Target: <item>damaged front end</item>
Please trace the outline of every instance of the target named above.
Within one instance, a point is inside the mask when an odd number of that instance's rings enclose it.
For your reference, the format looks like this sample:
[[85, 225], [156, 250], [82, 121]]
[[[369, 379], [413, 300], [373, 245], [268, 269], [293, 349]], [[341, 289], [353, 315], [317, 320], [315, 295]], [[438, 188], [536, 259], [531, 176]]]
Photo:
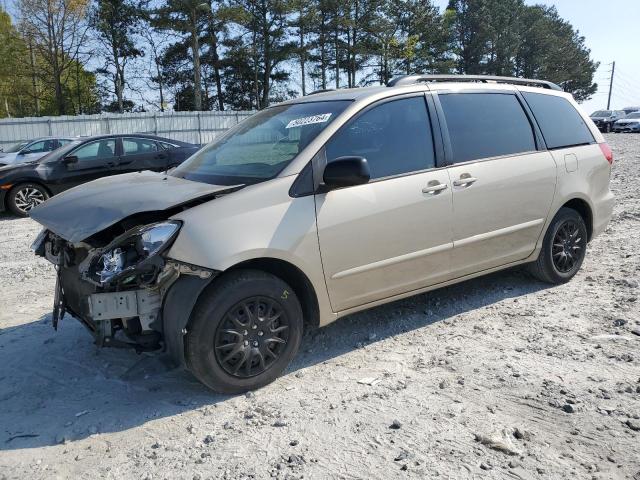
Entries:
[[[120, 229], [125, 231], [109, 242], [101, 241], [102, 236], [96, 235], [82, 242], [73, 243], [46, 229], [38, 237], [32, 247], [36, 254], [44, 257], [56, 266], [57, 280], [53, 316], [54, 329], [67, 311], [81, 321], [93, 335], [98, 346], [133, 348], [138, 352], [156, 350], [167, 346], [165, 336], [174, 337], [176, 332], [181, 339], [182, 323], [187, 323], [182, 312], [187, 310], [187, 319], [199, 292], [217, 275], [215, 271], [178, 262], [168, 258], [164, 254], [171, 245], [180, 230], [181, 222], [165, 220], [129, 228], [120, 224]], [[164, 311], [168, 293], [174, 286], [179, 290], [185, 290], [191, 293], [187, 298], [180, 294], [183, 303], [178, 307], [168, 306], [172, 318], [165, 318]], [[179, 331], [165, 335], [167, 328], [175, 328]], [[182, 349], [179, 345], [177, 354], [179, 358]]]

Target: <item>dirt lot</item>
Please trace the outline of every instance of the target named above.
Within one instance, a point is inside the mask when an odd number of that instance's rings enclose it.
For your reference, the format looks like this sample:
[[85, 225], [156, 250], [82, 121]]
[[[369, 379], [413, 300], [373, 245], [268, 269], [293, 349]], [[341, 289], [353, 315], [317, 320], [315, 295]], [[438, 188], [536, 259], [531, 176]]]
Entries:
[[0, 217], [0, 478], [187, 478], [474, 478], [640, 478], [640, 310], [638, 304], [640, 272], [640, 134], [608, 136], [616, 155], [613, 182], [618, 204], [608, 231], [591, 244], [582, 272], [569, 284], [551, 289], [518, 271], [507, 271], [354, 315], [322, 330], [307, 332], [300, 354], [288, 373], [271, 385], [250, 395], [230, 397], [210, 393], [185, 372], [169, 369], [162, 357], [117, 350], [97, 350], [80, 324], [66, 317], [56, 334], [49, 325], [54, 279], [52, 268], [27, 250], [38, 229], [34, 221]]

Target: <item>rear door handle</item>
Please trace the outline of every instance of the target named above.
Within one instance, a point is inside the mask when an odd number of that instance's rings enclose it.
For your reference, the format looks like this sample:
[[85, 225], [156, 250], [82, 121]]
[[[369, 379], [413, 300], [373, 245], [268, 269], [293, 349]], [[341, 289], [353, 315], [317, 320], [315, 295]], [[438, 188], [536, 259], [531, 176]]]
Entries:
[[429, 186], [422, 188], [422, 192], [426, 194], [436, 194], [448, 188], [448, 184], [437, 183], [435, 184], [430, 184]]
[[467, 174], [469, 176], [465, 176], [465, 174], [462, 174], [459, 180], [454, 180], [453, 183], [454, 186], [469, 186], [477, 181], [478, 179]]

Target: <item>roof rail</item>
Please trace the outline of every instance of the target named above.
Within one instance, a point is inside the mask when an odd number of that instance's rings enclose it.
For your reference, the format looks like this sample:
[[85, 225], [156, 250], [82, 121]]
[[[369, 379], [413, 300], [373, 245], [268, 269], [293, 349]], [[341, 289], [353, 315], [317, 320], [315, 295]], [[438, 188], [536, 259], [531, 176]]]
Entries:
[[327, 88], [329, 89], [321, 89], [313, 91], [305, 95], [308, 96], [323, 93], [333, 91], [336, 89]]
[[386, 85], [390, 87], [409, 85], [426, 82], [469, 82], [492, 83], [499, 83], [534, 86], [559, 91], [564, 91], [561, 87], [554, 83], [547, 81], [512, 77], [481, 75], [465, 75], [443, 74], [430, 74], [426, 75], [404, 75], [392, 78]]

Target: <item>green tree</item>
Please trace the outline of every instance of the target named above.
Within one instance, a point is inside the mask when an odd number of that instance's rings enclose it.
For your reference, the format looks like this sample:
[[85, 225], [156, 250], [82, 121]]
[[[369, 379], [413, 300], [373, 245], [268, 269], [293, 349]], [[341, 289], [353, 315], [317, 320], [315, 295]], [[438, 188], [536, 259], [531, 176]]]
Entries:
[[296, 39], [296, 46], [294, 50], [294, 54], [298, 61], [300, 70], [300, 82], [302, 95], [306, 95], [306, 87], [307, 63], [309, 60], [309, 39], [318, 16], [316, 8], [316, 3], [312, 0], [292, 0], [292, 7], [295, 12], [295, 16], [291, 22], [291, 26], [294, 30]]
[[571, 25], [560, 17], [555, 7], [532, 6], [525, 9], [522, 20], [522, 38], [515, 60], [515, 75], [527, 78], [540, 78], [549, 80], [559, 84], [567, 91], [572, 93], [578, 101], [586, 100], [597, 91], [597, 84], [592, 81], [599, 64], [590, 59], [590, 50], [585, 46], [584, 39]]
[[9, 15], [0, 7], [0, 117], [22, 116], [31, 110], [32, 101], [27, 92], [33, 95], [24, 66], [28, 64], [29, 53], [26, 43], [12, 23]]
[[192, 65], [191, 69], [193, 77], [193, 110], [203, 110], [201, 55], [201, 43], [200, 32], [205, 29], [210, 9], [209, 5], [201, 0], [168, 0], [151, 14], [152, 24], [157, 28], [176, 32], [183, 37], [179, 42], [189, 46]]
[[64, 78], [74, 66], [74, 62], [78, 61], [81, 47], [87, 42], [87, 33], [86, 16], [88, 5], [88, 0], [18, 0], [18, 5], [21, 21], [21, 29], [26, 37], [32, 40], [34, 49], [42, 62], [40, 66], [41, 80], [51, 85], [53, 89], [57, 113], [63, 116], [67, 111], [67, 103], [64, 90]]
[[100, 45], [101, 51], [101, 56], [105, 61], [104, 66], [98, 69], [98, 73], [110, 79], [113, 86], [113, 91], [116, 97], [117, 112], [121, 113], [125, 112], [124, 97], [124, 90], [127, 83], [125, 73], [127, 64], [135, 58], [143, 55], [142, 50], [136, 47], [134, 36], [141, 24], [141, 7], [130, 0], [97, 0], [90, 14], [90, 23], [96, 34], [96, 38]]
[[[240, 30], [235, 39], [236, 50], [233, 54], [236, 59], [242, 52], [249, 54], [244, 56], [251, 66], [255, 103], [255, 108], [261, 109], [267, 107], [272, 100], [270, 96], [273, 84], [289, 81], [289, 73], [282, 68], [284, 63], [291, 58], [297, 45], [289, 36], [289, 17], [294, 9], [291, 0], [231, 0], [228, 12], [235, 25]], [[249, 52], [244, 48], [238, 48], [240, 42], [248, 44]]]

